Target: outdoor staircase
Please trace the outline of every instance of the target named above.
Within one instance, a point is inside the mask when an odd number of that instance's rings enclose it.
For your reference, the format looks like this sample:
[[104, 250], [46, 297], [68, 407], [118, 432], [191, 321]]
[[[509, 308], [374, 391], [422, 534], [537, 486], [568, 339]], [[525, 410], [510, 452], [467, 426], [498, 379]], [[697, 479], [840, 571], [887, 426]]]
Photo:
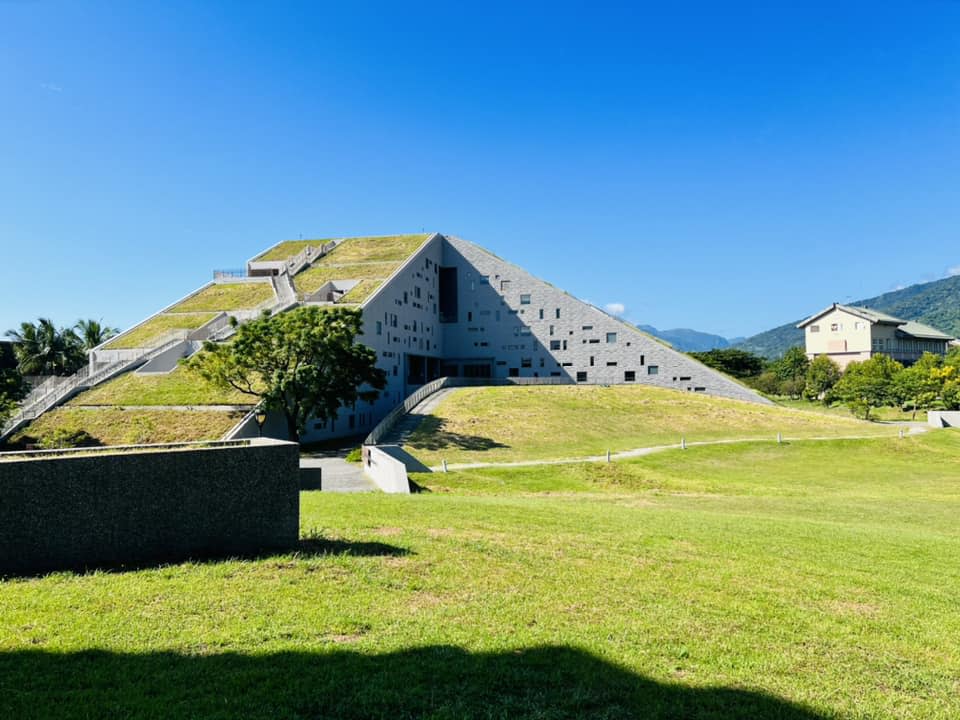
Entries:
[[5, 440], [22, 427], [44, 413], [65, 402], [77, 394], [144, 364], [154, 357], [182, 342], [183, 338], [178, 335], [174, 337], [166, 336], [155, 345], [131, 357], [93, 369], [89, 366], [83, 368], [73, 375], [62, 378], [52, 378], [33, 389], [21, 404], [19, 410], [0, 428], [0, 442]]

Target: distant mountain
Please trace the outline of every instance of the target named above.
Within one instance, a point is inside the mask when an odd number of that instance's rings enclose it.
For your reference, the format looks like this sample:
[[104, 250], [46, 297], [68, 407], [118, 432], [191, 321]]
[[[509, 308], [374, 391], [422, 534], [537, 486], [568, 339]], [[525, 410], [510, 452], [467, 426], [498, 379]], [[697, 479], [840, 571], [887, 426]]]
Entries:
[[684, 328], [665, 330], [661, 330], [649, 325], [639, 325], [638, 328], [649, 334], [669, 342], [675, 349], [686, 352], [701, 351], [707, 351], [712, 349], [728, 347], [732, 344], [730, 340], [721, 336]]
[[[843, 304], [871, 308], [903, 319], [921, 322], [960, 338], [960, 276], [953, 276], [936, 281], [914, 285], [875, 297]], [[780, 357], [791, 346], [804, 344], [803, 332], [794, 326], [804, 318], [792, 322], [750, 337], [736, 344], [736, 347], [770, 358]], [[808, 316], [822, 309], [822, 307], [811, 307]]]

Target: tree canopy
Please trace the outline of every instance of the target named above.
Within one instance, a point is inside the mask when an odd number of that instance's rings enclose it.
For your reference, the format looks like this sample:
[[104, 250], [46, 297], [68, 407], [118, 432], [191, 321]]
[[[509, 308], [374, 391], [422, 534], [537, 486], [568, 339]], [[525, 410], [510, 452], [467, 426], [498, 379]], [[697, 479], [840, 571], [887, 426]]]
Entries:
[[833, 389], [837, 397], [846, 402], [853, 412], [869, 419], [871, 408], [896, 404], [899, 399], [894, 379], [903, 369], [903, 365], [884, 354], [876, 354], [866, 361], [850, 363], [842, 376]]
[[690, 352], [689, 354], [707, 366], [741, 379], [757, 375], [763, 370], [765, 362], [763, 358], [747, 351], [734, 348], [724, 348], [700, 352]]
[[87, 360], [82, 341], [72, 328], [57, 328], [49, 318], [39, 318], [37, 323], [23, 322], [18, 330], [9, 330], [6, 334], [15, 343], [14, 352], [18, 362], [18, 369], [24, 375], [71, 375], [84, 366]]
[[116, 328], [105, 325], [102, 320], [87, 319], [86, 320], [80, 319], [74, 327], [81, 341], [82, 345], [84, 351], [89, 351], [98, 346], [117, 334], [120, 331]]
[[355, 341], [362, 328], [361, 310], [346, 308], [325, 308], [307, 306], [274, 316], [268, 315], [239, 326], [231, 342], [219, 344], [209, 342], [186, 363], [207, 379], [224, 388], [232, 388], [259, 399], [264, 408], [283, 413], [291, 440], [299, 440], [309, 419], [328, 420], [335, 417], [339, 408], [350, 405], [359, 400], [373, 402], [386, 384], [386, 373], [376, 366], [376, 351]]

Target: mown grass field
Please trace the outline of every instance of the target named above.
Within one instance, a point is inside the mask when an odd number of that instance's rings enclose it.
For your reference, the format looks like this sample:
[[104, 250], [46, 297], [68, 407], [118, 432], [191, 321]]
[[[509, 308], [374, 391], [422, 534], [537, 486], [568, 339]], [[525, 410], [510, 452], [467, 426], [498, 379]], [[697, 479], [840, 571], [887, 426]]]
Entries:
[[419, 476], [434, 491], [411, 496], [302, 494], [302, 543], [298, 553], [117, 572], [68, 573], [0, 582], [0, 717], [431, 718], [954, 718], [960, 715], [960, 479], [960, 432], [939, 431], [913, 438], [700, 447], [611, 464], [492, 470]]
[[254, 405], [257, 399], [231, 389], [221, 389], [195, 372], [181, 366], [166, 374], [140, 374], [129, 372], [78, 395], [68, 403], [72, 406], [101, 406], [124, 405], [144, 406], [153, 405]]
[[268, 282], [258, 282], [256, 283], [222, 283], [209, 286], [174, 306], [168, 312], [177, 313], [208, 311], [225, 311], [247, 309], [251, 309], [268, 300], [276, 298], [272, 285]]
[[197, 329], [211, 320], [217, 315], [213, 312], [199, 312], [195, 313], [162, 314], [153, 317], [107, 343], [104, 347], [110, 349], [124, 349], [150, 347], [164, 336], [172, 332], [180, 330], [192, 330]]
[[102, 445], [181, 442], [207, 440], [218, 440], [240, 420], [244, 413], [239, 411], [196, 411], [165, 409], [148, 410], [107, 407], [101, 408], [89, 408], [64, 406], [45, 413], [11, 438], [10, 445], [16, 445], [26, 442], [32, 443], [55, 437], [57, 433], [85, 431]]
[[742, 438], [775, 438], [779, 431], [787, 438], [897, 434], [898, 428], [860, 421], [848, 416], [833, 416], [780, 407], [762, 405], [644, 386], [547, 386], [462, 388], [447, 396], [408, 439], [404, 448], [428, 465], [435, 466], [445, 459], [450, 463], [494, 462], [583, 457], [644, 447], [679, 443], [682, 435], [688, 442]]

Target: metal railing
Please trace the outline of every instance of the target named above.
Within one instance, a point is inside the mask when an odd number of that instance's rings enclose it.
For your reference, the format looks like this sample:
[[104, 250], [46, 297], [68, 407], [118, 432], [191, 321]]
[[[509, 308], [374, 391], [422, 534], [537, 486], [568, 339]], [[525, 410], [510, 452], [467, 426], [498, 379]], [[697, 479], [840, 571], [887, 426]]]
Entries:
[[185, 336], [181, 331], [175, 331], [160, 338], [150, 347], [130, 357], [110, 363], [98, 368], [92, 368], [88, 365], [72, 375], [52, 384], [47, 391], [40, 395], [32, 398], [28, 396], [17, 412], [9, 418], [0, 431], [0, 439], [5, 438], [25, 422], [35, 419], [48, 410], [54, 407], [80, 390], [92, 387], [126, 370], [143, 363], [169, 349], [184, 340]]
[[247, 272], [245, 268], [233, 268], [231, 269], [215, 269], [213, 272], [213, 280], [217, 280], [233, 278], [247, 278]]
[[363, 445], [376, 445], [393, 427], [400, 418], [410, 412], [428, 397], [445, 388], [454, 387], [475, 387], [521, 385], [562, 385], [575, 384], [567, 377], [486, 378], [442, 377], [425, 384], [412, 393], [399, 405], [392, 410], [373, 428], [364, 441]]

